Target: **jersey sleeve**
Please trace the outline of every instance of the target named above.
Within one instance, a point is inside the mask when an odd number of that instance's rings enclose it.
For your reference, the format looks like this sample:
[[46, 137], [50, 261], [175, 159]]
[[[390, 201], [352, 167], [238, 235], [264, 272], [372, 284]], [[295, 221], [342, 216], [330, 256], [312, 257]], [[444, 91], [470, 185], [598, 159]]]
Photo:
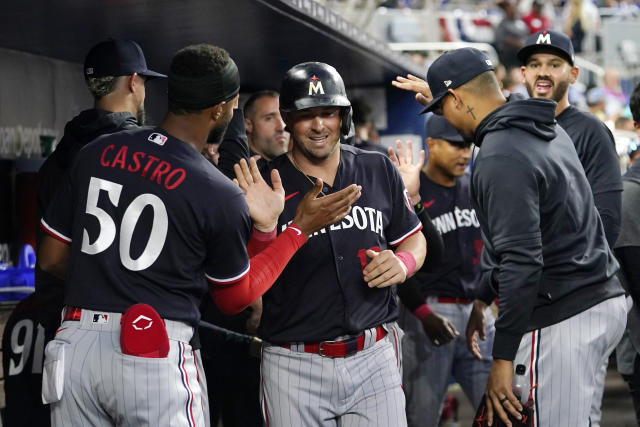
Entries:
[[74, 181], [71, 176], [74, 172], [76, 168], [72, 168], [64, 177], [61, 185], [53, 199], [49, 205], [40, 221], [42, 229], [50, 236], [66, 244], [70, 244], [72, 240], [73, 210], [76, 205], [75, 194]]
[[221, 203], [209, 203], [207, 210], [206, 244], [207, 250], [205, 266], [205, 272], [208, 282], [213, 285], [228, 285], [239, 281], [249, 273], [249, 258], [246, 247], [250, 236], [251, 224], [248, 208], [241, 193], [238, 188], [236, 192], [229, 194], [225, 197], [220, 197]]
[[422, 228], [421, 222], [415, 214], [411, 200], [398, 171], [388, 158], [382, 156], [390, 182], [390, 192], [392, 199], [391, 217], [390, 222], [385, 231], [386, 238], [390, 245], [395, 247], [402, 243], [405, 239]]

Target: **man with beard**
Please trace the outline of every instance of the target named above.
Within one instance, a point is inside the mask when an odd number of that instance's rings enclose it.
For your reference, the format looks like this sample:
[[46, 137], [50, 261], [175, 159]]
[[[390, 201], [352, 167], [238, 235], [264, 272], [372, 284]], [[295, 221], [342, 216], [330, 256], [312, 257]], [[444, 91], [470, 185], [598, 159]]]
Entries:
[[[577, 80], [579, 69], [574, 64], [574, 50], [571, 40], [563, 33], [551, 30], [542, 30], [530, 36], [525, 45], [517, 54], [522, 64], [521, 70], [523, 79], [530, 97], [552, 99], [557, 103], [555, 117], [558, 123], [567, 133], [573, 142], [591, 188], [595, 204], [602, 220], [609, 247], [613, 248], [620, 232], [621, 214], [622, 182], [618, 158], [613, 137], [609, 129], [600, 119], [569, 104], [569, 86]], [[592, 427], [600, 426], [601, 404], [608, 361], [602, 366], [598, 375], [590, 419]]]
[[565, 34], [551, 30], [542, 30], [530, 36], [525, 45], [518, 53], [518, 57], [523, 64], [521, 68], [523, 81], [531, 97], [551, 99], [557, 103], [555, 118], [562, 128], [568, 133], [574, 144], [580, 160], [583, 166], [593, 194], [595, 203], [603, 223], [609, 246], [613, 247], [619, 234], [622, 184], [619, 163], [613, 136], [607, 126], [600, 120], [591, 114], [584, 112], [569, 104], [569, 86], [577, 81], [579, 70], [574, 64], [575, 55], [571, 41]]
[[[145, 82], [150, 79], [167, 76], [148, 70], [143, 52], [135, 41], [110, 39], [95, 45], [87, 54], [84, 66], [85, 82], [94, 99], [94, 108], [83, 111], [66, 125], [64, 135], [53, 154], [47, 159], [38, 172], [37, 205], [40, 217], [46, 210], [63, 182], [63, 178], [72, 165], [79, 150], [98, 136], [135, 128], [144, 123]], [[7, 399], [6, 414], [8, 424], [17, 426], [48, 425], [50, 417], [48, 405], [43, 405], [40, 397], [42, 378], [42, 364], [44, 344], [52, 339], [59, 324], [62, 303], [64, 282], [36, 267], [35, 276], [36, 292], [18, 305], [9, 319], [5, 333], [5, 337], [20, 336], [26, 341], [20, 353], [14, 353], [11, 346], [5, 346], [4, 356], [6, 377], [5, 388]], [[38, 246], [43, 238], [43, 233], [38, 224], [36, 232]]]
[[[583, 426], [588, 424], [596, 374], [621, 337], [626, 321], [624, 292], [616, 276], [618, 265], [608, 245], [586, 176], [571, 140], [554, 119], [556, 103], [545, 99], [524, 99], [514, 94], [507, 101], [502, 94], [490, 59], [477, 49], [464, 48], [444, 53], [430, 67], [427, 74], [428, 86], [411, 78], [399, 80], [395, 85], [420, 89], [417, 99], [427, 106], [425, 110], [442, 114], [465, 138], [474, 140], [479, 149], [471, 175], [471, 194], [483, 235], [482, 282], [467, 328], [468, 347], [481, 359], [477, 338], [486, 336], [484, 311], [489, 303], [499, 296], [499, 317], [496, 321], [492, 367], [488, 381], [485, 401], [489, 426], [497, 417], [510, 426], [509, 418], [522, 420], [523, 400], [533, 409], [534, 425]], [[523, 364], [529, 383], [524, 395], [517, 397], [512, 390], [514, 366]]]
[[[310, 233], [341, 219], [360, 194], [355, 184], [328, 198], [317, 200], [319, 184], [304, 197], [292, 223], [267, 248], [255, 239], [255, 233], [272, 231], [284, 204], [284, 194], [277, 170], [271, 174], [272, 188], [264, 183], [254, 162], [236, 166], [239, 189], [201, 155], [211, 131], [225, 128], [237, 103], [240, 81], [237, 67], [225, 50], [205, 43], [184, 48], [175, 55], [171, 63], [168, 84], [169, 111], [159, 127], [134, 129], [101, 137], [79, 152], [64, 184], [40, 222], [46, 232], [37, 259], [43, 269], [59, 277], [66, 277], [63, 323], [45, 350], [42, 396], [45, 403], [51, 403], [52, 424], [70, 426], [125, 424], [144, 425], [204, 425], [203, 400], [190, 340], [200, 317], [198, 305], [208, 289], [224, 313], [237, 313], [266, 291]], [[248, 259], [257, 244], [263, 251]], [[251, 234], [250, 212], [256, 232]]]

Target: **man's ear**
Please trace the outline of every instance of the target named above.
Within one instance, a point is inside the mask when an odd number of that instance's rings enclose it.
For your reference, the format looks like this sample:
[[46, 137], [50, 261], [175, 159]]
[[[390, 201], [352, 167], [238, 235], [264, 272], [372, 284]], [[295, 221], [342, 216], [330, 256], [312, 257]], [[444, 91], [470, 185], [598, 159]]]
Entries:
[[215, 105], [216, 106], [211, 107], [211, 117], [213, 121], [218, 121], [222, 115], [223, 111], [223, 106], [225, 103], [224, 101], [220, 103]]
[[577, 66], [573, 66], [570, 73], [570, 84], [574, 84], [577, 81], [579, 73], [579, 69]]
[[137, 73], [133, 73], [132, 75], [126, 77], [126, 82], [128, 90], [133, 93], [137, 90], [140, 83], [141, 82], [136, 81], [136, 79]]
[[251, 120], [247, 118], [245, 118], [244, 121], [245, 125], [245, 129], [247, 133], [253, 132], [252, 131], [253, 125]]
[[464, 103], [460, 95], [460, 92], [453, 89], [448, 89], [448, 91], [451, 96], [454, 103], [455, 108], [460, 109]]

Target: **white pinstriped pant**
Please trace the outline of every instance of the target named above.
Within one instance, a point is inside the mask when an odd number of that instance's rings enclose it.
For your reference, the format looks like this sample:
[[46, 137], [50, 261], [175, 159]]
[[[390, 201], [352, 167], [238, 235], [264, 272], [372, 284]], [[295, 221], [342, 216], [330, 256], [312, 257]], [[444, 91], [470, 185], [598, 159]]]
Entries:
[[65, 354], [64, 390], [61, 400], [51, 405], [51, 419], [54, 426], [204, 426], [203, 403], [194, 353], [188, 343], [193, 334], [193, 328], [181, 322], [165, 321], [170, 343], [169, 355], [165, 358], [145, 358], [122, 354], [120, 347], [120, 313], [109, 313], [109, 321], [105, 324], [92, 322], [94, 313], [105, 313], [82, 310], [81, 321], [64, 321], [52, 343], [64, 343]]
[[347, 427], [366, 426], [405, 427], [406, 423], [404, 394], [401, 387], [400, 359], [394, 345], [400, 341], [395, 332], [390, 332], [386, 337], [371, 346], [348, 357], [329, 358], [314, 354], [299, 352], [272, 345], [264, 345], [261, 366], [262, 381], [261, 402], [266, 425], [270, 427], [306, 427], [329, 426]]
[[525, 364], [530, 383], [538, 385], [531, 391], [534, 402], [534, 427], [583, 427], [589, 425], [589, 416], [596, 383], [597, 374], [621, 338], [625, 329], [627, 313], [626, 304], [624, 296], [618, 296], [604, 301], [559, 323], [527, 333], [523, 337], [514, 362], [514, 367], [518, 364]]

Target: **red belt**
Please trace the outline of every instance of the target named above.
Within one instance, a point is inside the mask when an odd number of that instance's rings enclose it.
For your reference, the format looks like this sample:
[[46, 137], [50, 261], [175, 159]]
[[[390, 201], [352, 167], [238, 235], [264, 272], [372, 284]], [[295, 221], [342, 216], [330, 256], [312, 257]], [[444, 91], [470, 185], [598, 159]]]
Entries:
[[460, 298], [444, 297], [437, 297], [437, 302], [442, 303], [446, 303], [465, 304], [469, 304], [473, 302], [472, 300], [464, 299]]
[[[365, 333], [364, 333], [356, 337], [338, 341], [325, 341], [313, 344], [304, 344], [304, 352], [309, 353], [318, 354], [325, 357], [346, 357], [364, 349], [365, 339]], [[387, 334], [386, 330], [381, 326], [375, 327], [376, 335], [376, 342], [384, 338]], [[291, 349], [291, 345], [283, 345], [284, 348]]]
[[65, 313], [64, 311], [63, 321], [80, 321], [81, 319], [82, 308], [71, 307], [67, 306], [66, 308], [65, 306]]

